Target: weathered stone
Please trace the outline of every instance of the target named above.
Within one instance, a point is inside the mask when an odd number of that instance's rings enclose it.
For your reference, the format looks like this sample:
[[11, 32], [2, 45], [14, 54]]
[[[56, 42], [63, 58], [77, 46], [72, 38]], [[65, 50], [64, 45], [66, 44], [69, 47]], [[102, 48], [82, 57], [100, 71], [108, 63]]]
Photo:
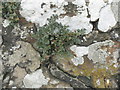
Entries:
[[23, 82], [25, 86], [25, 88], [39, 88], [43, 85], [47, 85], [49, 80], [48, 78], [47, 80], [43, 74], [41, 69], [38, 70], [30, 74], [27, 74], [24, 79]]
[[10, 78], [10, 76], [7, 76], [2, 82], [4, 83], [2, 84], [7, 84], [9, 82]]
[[[2, 36], [2, 27], [1, 22], [0, 25], [0, 47], [3, 41]], [[0, 17], [0, 22], [2, 21]]]
[[115, 29], [110, 33], [110, 35], [112, 40], [120, 42], [120, 30], [119, 32], [120, 28], [119, 27]]
[[0, 34], [0, 47], [2, 43], [3, 42], [2, 37]]
[[98, 29], [103, 32], [107, 32], [108, 30], [112, 29], [112, 26], [113, 28], [116, 24], [118, 20], [118, 2], [116, 6], [115, 3], [117, 1], [109, 0], [91, 0], [88, 2], [90, 2], [88, 6], [90, 17], [92, 22], [93, 21], [97, 21], [99, 18], [98, 25]]
[[2, 59], [2, 50], [0, 48], [0, 75], [1, 75], [3, 70]]
[[[48, 24], [48, 18], [49, 18], [53, 15], [58, 15], [58, 19], [56, 20], [57, 22], [63, 24], [61, 25], [65, 25], [70, 26], [67, 28], [71, 31], [76, 31], [78, 29], [86, 29], [85, 32], [87, 34], [91, 32], [93, 27], [91, 23], [90, 24], [90, 19], [86, 17], [88, 16], [85, 0], [47, 0], [43, 1], [33, 0], [28, 1], [22, 0], [21, 2], [21, 6], [22, 10], [20, 12], [23, 17], [25, 17], [26, 20], [31, 22], [34, 23], [39, 24], [41, 26], [45, 26], [43, 25]], [[58, 7], [51, 7], [53, 8], [49, 7], [53, 4]], [[44, 7], [41, 8], [41, 7], [43, 3], [45, 3]], [[64, 6], [66, 7], [67, 5], [68, 9], [67, 11], [64, 7]], [[68, 1], [72, 2], [72, 4], [68, 3]], [[36, 6], [33, 5], [36, 4]], [[70, 8], [71, 12], [69, 10]], [[75, 22], [77, 23], [72, 23]], [[27, 8], [26, 6], [27, 4]], [[70, 6], [71, 5], [73, 6]], [[33, 8], [30, 8], [31, 7]], [[27, 12], [29, 13], [26, 13]]]
[[51, 74], [48, 68], [44, 67], [42, 67], [43, 73], [46, 78], [50, 78], [50, 79], [47, 85], [43, 85], [42, 88], [58, 88], [59, 85], [59, 88], [72, 88], [69, 83], [67, 83], [63, 81], [62, 81], [59, 79], [51, 75]]
[[16, 66], [14, 65], [22, 63], [24, 65], [22, 67], [26, 68], [33, 72], [34, 71], [38, 68], [40, 67], [40, 56], [38, 52], [34, 50], [34, 49], [29, 43], [21, 41], [19, 41], [15, 43], [17, 44], [15, 45], [20, 45], [20, 49], [19, 49], [15, 51], [14, 52], [13, 54], [9, 56], [9, 62], [10, 66]]
[[[91, 62], [86, 56], [83, 56], [84, 62], [83, 64], [79, 64], [78, 66], [75, 65], [72, 60], [74, 57], [73, 55], [68, 55], [62, 54], [64, 55], [57, 55], [53, 57], [53, 61], [55, 62], [57, 66], [66, 72], [67, 72], [72, 75], [75, 76], [81, 75], [85, 75], [89, 76], [90, 74], [86, 72], [86, 70], [91, 71], [93, 68], [92, 60]], [[86, 68], [85, 72], [84, 73], [84, 68]]]
[[88, 88], [87, 85], [84, 85], [86, 84], [80, 81], [75, 78], [73, 78], [66, 74], [62, 71], [61, 71], [53, 64], [52, 63], [49, 67], [51, 74], [55, 77], [70, 84], [72, 87], [77, 88]]
[[2, 73], [2, 67], [3, 69], [2, 64], [2, 60], [0, 55], [0, 76]]
[[91, 17], [91, 21], [96, 21], [99, 17], [100, 12], [101, 8], [105, 6], [106, 5], [104, 1], [102, 0], [90, 0], [89, 7], [88, 5], [89, 12], [91, 16], [90, 19]]
[[3, 27], [5, 27], [5, 28], [9, 26], [10, 22], [10, 21], [5, 19], [3, 23]]
[[67, 2], [72, 2], [76, 0], [74, 0], [64, 0]]
[[2, 37], [4, 41], [3, 44], [4, 48], [3, 46], [3, 52], [8, 52], [9, 51], [10, 53], [12, 46], [16, 45], [15, 44], [15, 42], [19, 40], [19, 36], [17, 36], [11, 31], [15, 28], [14, 27], [10, 25], [11, 26], [9, 26], [5, 28], [3, 26], [2, 31]]
[[120, 13], [120, 0], [113, 0], [112, 5], [111, 3], [111, 8], [114, 14], [116, 21], [120, 22], [120, 15], [119, 17]]
[[109, 30], [113, 28], [111, 27], [114, 27], [116, 25], [117, 21], [116, 21], [113, 13], [111, 9], [111, 5], [106, 5], [108, 6], [103, 7], [100, 12], [100, 16], [98, 24], [98, 29], [103, 32], [107, 32]]
[[[118, 68], [119, 68], [118, 64], [119, 52], [120, 44], [119, 42], [115, 42], [111, 40], [105, 40], [107, 41], [99, 42], [95, 43], [89, 46], [89, 49], [88, 58], [93, 61], [94, 65], [94, 67], [93, 72], [92, 70], [94, 76], [93, 77], [93, 82], [95, 87], [114, 87], [114, 83], [113, 85], [114, 81], [113, 80], [109, 80], [109, 77], [110, 79], [112, 75], [114, 75], [119, 72]], [[105, 78], [105, 80], [103, 83], [104, 78]], [[100, 73], [101, 71], [101, 75]], [[103, 77], [101, 76], [105, 76]], [[99, 80], [99, 84], [98, 82]], [[96, 70], [98, 71], [95, 71]]]
[[9, 86], [12, 86], [14, 83], [14, 81], [12, 80], [9, 81]]
[[0, 90], [2, 87], [2, 81], [3, 77], [2, 73], [3, 69], [2, 64], [1, 53], [1, 49], [0, 51]]
[[25, 69], [23, 69], [18, 66], [16, 66], [13, 73], [13, 76], [12, 76], [15, 80], [14, 81], [14, 85], [18, 87], [21, 87], [22, 86], [22, 82], [24, 78], [27, 73], [26, 73]]
[[62, 90], [64, 90], [68, 88], [70, 90], [74, 90], [73, 87], [72, 87], [68, 84], [64, 82], [62, 82], [58, 84], [54, 87], [57, 88], [66, 88]]
[[[1, 71], [0, 74], [0, 78], [1, 82], [4, 76], [4, 83], [8, 83], [8, 80], [10, 86], [14, 85], [18, 86], [23, 87], [21, 83], [22, 79], [26, 89], [27, 88], [37, 88], [41, 87], [54, 88], [52, 87], [58, 88], [79, 87], [85, 87], [83, 86], [86, 85], [91, 86], [91, 82], [92, 83], [94, 87], [101, 88], [106, 88], [110, 87], [115, 88], [117, 87], [116, 83], [111, 78], [111, 76], [117, 73], [119, 69], [118, 68], [120, 63], [118, 63], [119, 59], [119, 53], [120, 43], [118, 42], [111, 41], [110, 39], [117, 41], [120, 41], [119, 38], [119, 27], [116, 33], [114, 29], [109, 32], [106, 31], [110, 30], [113, 26], [114, 28], [115, 24], [118, 20], [118, 3], [116, 6], [116, 2], [112, 2], [114, 1], [118, 1], [120, 0], [47, 0], [43, 1], [37, 0], [30, 0], [28, 1], [22, 0], [21, 5], [23, 9], [22, 15], [29, 21], [39, 24], [42, 26], [48, 23], [47, 18], [51, 18], [49, 17], [54, 13], [53, 10], [55, 10], [60, 14], [66, 14], [62, 16], [60, 15], [59, 20], [56, 22], [60, 22], [64, 25], [69, 25], [72, 30], [85, 28], [87, 34], [85, 38], [83, 39], [86, 41], [81, 43], [82, 46], [76, 46], [73, 48], [71, 48], [72, 54], [70, 55], [63, 54], [61, 55], [56, 55], [49, 59], [51, 60], [44, 64], [46, 68], [50, 68], [49, 69], [52, 75], [50, 75], [55, 77], [51, 79], [48, 74], [45, 75], [46, 70], [41, 69], [37, 70], [40, 66], [40, 64], [41, 64], [39, 60], [40, 56], [38, 52], [35, 51], [29, 43], [21, 41], [18, 41], [14, 47], [12, 47], [14, 45], [13, 42], [15, 43], [17, 39], [16, 36], [21, 36], [22, 39], [25, 39], [28, 33], [26, 27], [26, 24], [22, 23], [23, 27], [25, 25], [24, 29], [20, 27], [14, 28], [14, 30], [13, 30], [9, 27], [7, 27], [7, 22], [5, 26], [4, 24], [6, 30], [3, 30], [3, 40], [6, 40], [3, 42], [6, 53], [11, 47], [13, 51], [14, 51], [12, 55], [7, 54], [5, 55], [9, 57], [9, 59], [8, 63], [4, 62], [4, 63], [9, 66], [4, 70], [5, 74], [9, 75], [8, 76], [1, 75]], [[79, 12], [68, 15], [63, 9], [64, 9], [63, 5], [68, 5], [68, 2], [72, 2], [73, 4], [77, 5]], [[18, 65], [14, 70], [13, 74], [14, 80], [16, 82], [10, 82], [9, 80], [11, 79], [10, 74], [12, 70], [9, 69], [12, 68], [17, 65]], [[53, 61], [56, 68], [57, 66], [57, 71], [54, 67], [46, 67], [48, 63], [52, 63]], [[50, 2], [50, 1], [54, 4], [56, 4], [57, 8], [50, 9]], [[92, 31], [92, 25], [93, 24], [94, 28], [94, 29], [97, 29], [97, 24], [99, 31], [95, 30], [93, 32], [88, 35], [88, 33]], [[30, 71], [34, 73], [25, 75], [27, 74], [23, 68], [26, 68], [26, 71]], [[48, 3], [48, 4], [43, 5], [43, 8], [41, 8], [43, 2]], [[32, 41], [31, 38], [27, 38], [30, 43]], [[81, 82], [85, 84], [82, 86], [81, 86]], [[50, 78], [50, 80], [45, 78], [45, 77]], [[90, 20], [93, 21], [91, 25]], [[2, 40], [1, 36], [0, 35], [0, 39], [1, 41]], [[6, 48], [6, 46], [10, 47], [10, 48]], [[84, 1], [88, 2], [90, 3], [84, 3], [86, 2]], [[97, 33], [92, 33], [95, 31]], [[0, 41], [0, 46], [2, 42]], [[25, 77], [23, 81], [23, 79], [24, 75]], [[43, 17], [44, 18], [39, 18], [39, 17]], [[77, 77], [78, 78], [73, 78], [73, 77]], [[62, 6], [62, 8], [58, 8]], [[101, 33], [101, 31], [103, 32], [105, 33]], [[0, 62], [2, 63], [1, 59]], [[36, 4], [36, 6], [33, 5]], [[90, 38], [89, 36], [91, 34]], [[46, 10], [45, 12], [43, 11]]]
[[74, 53], [76, 56], [77, 57], [75, 57], [72, 59], [71, 59], [73, 63], [77, 66], [80, 64], [83, 64], [84, 63], [84, 59], [83, 56], [88, 54], [88, 47], [82, 47], [84, 46], [78, 47], [75, 45], [71, 46], [70, 48]]
[[[83, 56], [84, 62], [83, 64], [79, 64], [78, 66], [75, 66], [71, 60], [73, 57], [71, 56], [65, 56], [65, 54], [63, 55], [58, 55], [53, 57], [53, 60], [59, 68], [70, 74], [76, 76], [80, 76], [78, 75], [83, 76], [92, 77], [93, 81], [93, 85], [96, 87], [107, 87], [103, 80], [105, 79], [103, 78], [109, 78], [113, 75], [119, 72], [118, 69], [118, 63], [117, 61], [119, 57], [119, 50], [120, 44], [119, 42], [115, 42], [111, 40], [107, 40], [102, 42], [97, 42], [88, 46], [88, 51], [87, 55], [85, 55]], [[100, 85], [97, 84], [99, 83], [96, 83], [99, 78]], [[79, 53], [80, 52], [81, 54], [81, 51], [77, 52]], [[112, 87], [111, 85], [108, 86]]]
[[2, 89], [2, 85], [3, 81], [2, 82], [3, 78], [3, 75], [0, 75], [0, 89]]
[[109, 61], [109, 63], [113, 64], [115, 61], [116, 63], [119, 56], [117, 53], [118, 53], [118, 50], [115, 50], [113, 47], [115, 44], [116, 43], [110, 40], [107, 40], [103, 42], [98, 42], [89, 46], [89, 49], [88, 58], [94, 62], [92, 63], [96, 63], [105, 64], [107, 63], [107, 59], [106, 61], [107, 57], [111, 57], [110, 56], [114, 58], [110, 61], [112, 62]]

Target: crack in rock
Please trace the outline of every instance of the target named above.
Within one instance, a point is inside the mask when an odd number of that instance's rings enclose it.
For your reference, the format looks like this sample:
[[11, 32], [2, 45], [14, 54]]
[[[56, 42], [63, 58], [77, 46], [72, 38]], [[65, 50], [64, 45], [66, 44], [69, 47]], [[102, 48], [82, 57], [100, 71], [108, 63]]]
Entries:
[[89, 87], [83, 83], [83, 82], [78, 80], [75, 78], [73, 78], [66, 74], [62, 71], [57, 68], [54, 64], [50, 64], [49, 67], [49, 69], [52, 75], [57, 78], [70, 84], [72, 87], [77, 88], [91, 88]]

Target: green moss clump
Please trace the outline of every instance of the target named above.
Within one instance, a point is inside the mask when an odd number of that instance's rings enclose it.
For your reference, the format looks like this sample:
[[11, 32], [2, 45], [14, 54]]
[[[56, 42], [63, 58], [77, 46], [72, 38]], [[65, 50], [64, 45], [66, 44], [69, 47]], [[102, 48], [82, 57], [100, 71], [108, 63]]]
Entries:
[[75, 43], [75, 45], [80, 44], [81, 40], [80, 40], [79, 36], [84, 34], [84, 30], [76, 30], [76, 32], [72, 32], [66, 28], [68, 28], [68, 26], [64, 26], [60, 23], [58, 23], [56, 22], [57, 16], [52, 16], [49, 20], [48, 18], [49, 23], [48, 24], [44, 26], [39, 28], [38, 33], [37, 31], [35, 35], [33, 35], [36, 40], [37, 40], [36, 44], [37, 48], [38, 49], [40, 53], [43, 58], [44, 61], [46, 56], [47, 57], [48, 57], [52, 55], [60, 54], [67, 53], [65, 54], [70, 54], [69, 50], [68, 50], [70, 46], [74, 45]]

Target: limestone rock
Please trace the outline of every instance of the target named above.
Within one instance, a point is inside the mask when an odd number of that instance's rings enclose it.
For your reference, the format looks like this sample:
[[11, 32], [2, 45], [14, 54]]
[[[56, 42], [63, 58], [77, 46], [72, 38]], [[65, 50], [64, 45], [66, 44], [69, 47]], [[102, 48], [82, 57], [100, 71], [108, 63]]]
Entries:
[[113, 47], [115, 44], [114, 42], [110, 40], [107, 40], [103, 42], [98, 42], [93, 44], [89, 46], [89, 49], [88, 58], [94, 62], [92, 63], [96, 63], [105, 64], [107, 63], [107, 57], [111, 57], [110, 56], [114, 58], [110, 61], [112, 62], [108, 61], [112, 64], [113, 62], [117, 62], [118, 54], [117, 55], [118, 51], [118, 50], [115, 51]]
[[[60, 13], [65, 12], [59, 7], [63, 4], [64, 0], [43, 0], [45, 1], [39, 0], [33, 0], [25, 1], [27, 0], [22, 0], [21, 2], [21, 6], [22, 10], [20, 12], [23, 17], [25, 17], [26, 20], [32, 22], [33, 23], [40, 24], [38, 25], [42, 26], [48, 23], [48, 20], [47, 19], [49, 18], [54, 14], [60, 15]], [[53, 7], [52, 9], [50, 8], [51, 4], [53, 4], [57, 6], [58, 7]], [[41, 4], [46, 3], [43, 5]], [[56, 12], [53, 11], [56, 10]], [[41, 7], [42, 5], [42, 9]]]
[[[88, 16], [85, 14], [84, 13], [87, 13], [87, 11], [84, 11], [83, 13], [83, 15], [78, 14], [78, 15], [71, 17], [65, 16], [64, 18], [60, 18], [56, 21], [59, 23], [62, 23], [62, 25], [70, 26], [68, 28], [70, 31], [74, 31], [78, 29], [79, 29], [82, 30], [80, 29], [85, 29], [85, 34], [87, 34], [91, 32], [93, 27], [92, 24], [88, 23], [90, 22], [90, 19], [86, 17]], [[76, 23], [73, 23], [74, 22]]]
[[105, 6], [106, 5], [104, 1], [102, 0], [89, 0], [90, 2], [88, 7], [89, 11], [89, 12], [91, 16], [90, 19], [91, 17], [91, 21], [96, 21], [99, 17], [100, 12], [101, 8]]
[[2, 43], [3, 42], [2, 37], [0, 34], [0, 47]]
[[119, 21], [120, 23], [120, 15], [119, 17], [120, 13], [120, 5], [119, 4], [120, 0], [114, 0], [112, 4], [111, 3], [111, 8], [114, 14], [116, 21]]
[[[90, 2], [88, 6], [88, 10], [89, 10], [91, 21], [95, 21], [99, 19], [98, 24], [98, 29], [103, 32], [107, 32], [108, 30], [112, 29], [112, 26], [113, 28], [116, 24], [118, 20], [118, 7], [113, 0], [92, 0], [88, 1]], [[112, 6], [112, 10], [111, 8]]]
[[10, 66], [15, 66], [16, 64], [20, 64], [21, 67], [25, 67], [26, 68], [31, 70], [29, 71], [35, 71], [38, 67], [39, 69], [40, 63], [40, 56], [38, 52], [34, 50], [35, 49], [31, 46], [32, 45], [26, 42], [20, 41], [16, 42], [17, 47], [19, 45], [20, 45], [20, 49], [19, 49], [15, 51], [14, 52], [13, 54], [9, 56], [9, 62]]
[[2, 78], [3, 80], [2, 70], [3, 66], [2, 68], [2, 61], [0, 56], [0, 90], [2, 86]]
[[54, 64], [50, 64], [49, 67], [49, 69], [52, 75], [57, 78], [70, 84], [72, 87], [77, 88], [88, 88], [90, 87], [86, 87], [89, 85], [85, 85], [85, 83], [81, 81], [77, 80], [77, 79], [70, 76], [57, 68]]
[[[75, 65], [76, 63], [73, 61], [71, 60], [75, 57], [73, 55], [69, 56], [71, 55], [67, 55], [63, 54], [64, 55], [57, 55], [53, 57], [53, 61], [55, 62], [57, 66], [66, 72], [67, 72], [72, 75], [74, 76], [83, 75], [88, 75], [89, 77], [89, 73], [86, 72], [87, 70], [90, 71], [94, 68], [93, 65], [92, 61], [91, 61], [85, 56], [83, 56], [84, 62], [83, 64], [78, 64], [77, 62], [77, 65]], [[79, 63], [79, 58], [78, 61]], [[84, 71], [85, 69], [85, 73]]]
[[[0, 23], [0, 37], [2, 37], [2, 25]], [[0, 18], [0, 20], [1, 20], [1, 19]], [[0, 43], [1, 43], [1, 42], [0, 41]]]
[[5, 28], [9, 26], [10, 22], [10, 21], [6, 19], [5, 21], [4, 19], [3, 26], [4, 28], [5, 26]]
[[[22, 10], [20, 12], [23, 17], [25, 17], [26, 20], [31, 22], [34, 23], [41, 25], [39, 26], [43, 26], [47, 24], [48, 24], [48, 19], [53, 15], [58, 15], [58, 19], [56, 20], [58, 23], [62, 23], [62, 25], [66, 25], [69, 26], [70, 31], [75, 31], [79, 29], [86, 29], [85, 33], [87, 34], [91, 32], [93, 27], [91, 23], [90, 25], [90, 18], [87, 18], [88, 14], [87, 11], [87, 7], [85, 1], [86, 0], [69, 0], [69, 1], [73, 3], [68, 5], [68, 0], [46, 0], [44, 1], [39, 0], [38, 2], [38, 0], [34, 1], [36, 0], [32, 0], [26, 1], [27, 0], [22, 0], [21, 2], [21, 6]], [[45, 4], [41, 9], [41, 7], [44, 2]], [[55, 7], [50, 7], [51, 5], [55, 5]], [[72, 12], [69, 11], [69, 7], [70, 9]], [[66, 6], [67, 8], [67, 9], [65, 8]], [[77, 23], [72, 23], [75, 22]], [[67, 14], [68, 13], [70, 14]]]
[[101, 9], [100, 16], [98, 24], [98, 29], [103, 32], [107, 32], [109, 30], [113, 28], [111, 27], [114, 27], [116, 25], [117, 21], [116, 21], [113, 13], [111, 9], [111, 5], [109, 5], [105, 6], [105, 7]]
[[[79, 54], [77, 55], [83, 55], [84, 62], [83, 64], [79, 64], [75, 66], [71, 60], [74, 57], [70, 56], [60, 55], [54, 56], [53, 60], [59, 68], [70, 74], [74, 76], [84, 76], [91, 77], [93, 81], [92, 83], [95, 87], [104, 88], [105, 88], [107, 84], [106, 85], [107, 79], [108, 79], [113, 75], [119, 72], [118, 67], [119, 69], [119, 65], [117, 59], [118, 61], [119, 56], [119, 52], [120, 44], [119, 42], [115, 42], [111, 40], [107, 40], [102, 42], [97, 42], [92, 44], [87, 47], [88, 50], [87, 51], [84, 47], [85, 53], [82, 53], [82, 50], [79, 49], [80, 46], [77, 47], [76, 52], [77, 50]], [[111, 84], [110, 83], [112, 83], [110, 80], [109, 87], [113, 87], [113, 85]], [[104, 78], [106, 78], [106, 79], [104, 82]], [[99, 83], [98, 81], [99, 78]], [[76, 63], [75, 61], [74, 63]], [[79, 62], [79, 59], [78, 60]]]
[[25, 88], [39, 88], [43, 85], [47, 85], [47, 84], [49, 80], [48, 78], [47, 80], [43, 74], [41, 69], [38, 70], [30, 74], [27, 74], [24, 79], [23, 82], [25, 86]]
[[21, 87], [22, 86], [22, 82], [24, 78], [27, 73], [26, 73], [25, 69], [23, 69], [18, 66], [16, 66], [13, 73], [13, 78], [15, 78], [14, 83], [15, 86]]
[[78, 47], [75, 45], [74, 45], [69, 48], [75, 53], [76, 57], [73, 58], [72, 61], [77, 67], [79, 64], [83, 64], [84, 62], [83, 56], [88, 54], [88, 47], [86, 47], [80, 46], [82, 47], [78, 46]]

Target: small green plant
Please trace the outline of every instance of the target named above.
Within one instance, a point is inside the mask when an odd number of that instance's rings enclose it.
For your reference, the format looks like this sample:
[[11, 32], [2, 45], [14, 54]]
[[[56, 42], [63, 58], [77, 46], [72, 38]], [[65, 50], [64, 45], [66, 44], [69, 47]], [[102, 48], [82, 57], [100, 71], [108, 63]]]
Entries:
[[2, 2], [2, 18], [5, 19], [9, 20], [11, 23], [9, 24], [13, 25], [17, 23], [18, 23], [19, 19], [18, 13], [19, 15], [19, 9], [20, 3], [18, 2]]
[[48, 57], [52, 55], [59, 54], [64, 54], [62, 53], [70, 54], [68, 48], [73, 45], [75, 44], [77, 44], [75, 45], [80, 44], [81, 40], [80, 42], [79, 36], [83, 34], [84, 34], [84, 30], [77, 30], [76, 32], [72, 32], [66, 28], [68, 28], [68, 26], [64, 26], [60, 23], [57, 23], [56, 20], [57, 16], [52, 16], [49, 20], [48, 18], [49, 23], [46, 25], [42, 27], [40, 27], [38, 32], [36, 32], [36, 35], [35, 33], [34, 38], [38, 41], [36, 42], [37, 46], [37, 47], [41, 55], [41, 56], [43, 59], [43, 60], [47, 59], [45, 58]]

